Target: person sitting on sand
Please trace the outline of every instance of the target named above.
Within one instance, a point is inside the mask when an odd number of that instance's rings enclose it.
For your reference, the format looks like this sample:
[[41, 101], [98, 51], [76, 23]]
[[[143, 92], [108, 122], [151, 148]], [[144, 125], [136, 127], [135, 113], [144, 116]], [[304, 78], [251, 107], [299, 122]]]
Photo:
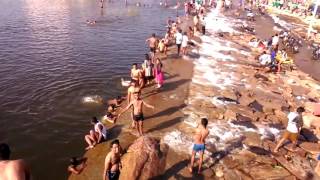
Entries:
[[10, 159], [11, 151], [9, 145], [5, 144], [6, 143], [1, 143], [0, 146], [0, 179], [3, 180], [30, 180], [31, 178], [31, 176], [29, 168], [25, 161], [21, 159], [17, 160], [8, 160]]
[[302, 107], [298, 107], [296, 111], [297, 112], [290, 112], [288, 115], [288, 122], [286, 130], [283, 136], [275, 147], [274, 152], [278, 152], [278, 150], [286, 140], [290, 140], [293, 144], [293, 150], [295, 150], [295, 149], [300, 131], [303, 124], [302, 113], [306, 110]]
[[198, 165], [198, 174], [202, 173], [201, 172], [202, 164], [203, 160], [203, 156], [205, 149], [205, 140], [209, 134], [209, 131], [207, 127], [208, 121], [206, 118], [202, 118], [201, 120], [201, 124], [197, 127], [194, 137], [194, 144], [192, 152], [191, 160], [189, 170], [192, 174], [193, 170], [194, 162], [196, 154], [197, 153], [199, 152], [200, 153], [200, 157]]
[[94, 125], [94, 129], [90, 131], [88, 135], [85, 135], [85, 141], [87, 142], [88, 146], [87, 148], [86, 146], [86, 150], [92, 149], [95, 145], [102, 142], [106, 140], [107, 136], [107, 128], [99, 121], [98, 121], [96, 117], [93, 117], [91, 121], [91, 124]]
[[118, 180], [120, 176], [120, 169], [122, 168], [121, 159], [121, 147], [119, 141], [117, 139], [111, 142], [111, 150], [107, 155], [105, 159], [103, 175], [103, 180]]
[[262, 53], [263, 54], [259, 56], [259, 62], [260, 64], [266, 66], [264, 65], [269, 65], [271, 62], [271, 55], [269, 54], [265, 51]]
[[154, 106], [150, 105], [143, 101], [140, 97], [140, 93], [135, 93], [134, 96], [134, 98], [130, 103], [124, 110], [119, 113], [118, 118], [125, 112], [130, 108], [133, 107], [133, 114], [134, 124], [138, 131], [139, 135], [139, 136], [143, 136], [143, 124], [144, 118], [143, 111], [143, 107], [146, 106], [146, 107], [154, 109]]
[[84, 158], [80, 158], [72, 157], [70, 160], [70, 165], [68, 167], [68, 172], [70, 172], [70, 173], [78, 175], [79, 174], [83, 171], [87, 164], [86, 163], [86, 159]]

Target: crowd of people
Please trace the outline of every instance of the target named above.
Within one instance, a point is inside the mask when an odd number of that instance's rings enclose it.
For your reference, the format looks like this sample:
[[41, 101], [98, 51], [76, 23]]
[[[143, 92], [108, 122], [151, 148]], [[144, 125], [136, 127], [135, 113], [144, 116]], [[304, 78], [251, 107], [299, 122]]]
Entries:
[[[168, 58], [168, 48], [175, 44], [177, 51], [177, 57], [188, 54], [188, 46], [193, 44], [191, 41], [195, 34], [205, 34], [205, 8], [194, 1], [185, 2], [185, 20], [188, 21], [192, 17], [193, 23], [186, 29], [182, 29], [180, 25], [183, 23], [182, 18], [178, 16], [176, 17], [175, 21], [168, 17], [167, 21], [166, 32], [163, 38], [158, 38], [154, 32], [146, 41], [149, 48], [149, 52], [145, 54], [145, 58], [141, 65], [138, 63], [133, 63], [131, 68], [130, 75], [131, 80], [127, 83], [123, 81], [123, 86], [128, 86], [126, 97], [117, 97], [116, 99], [108, 101], [108, 106], [106, 114], [103, 118], [109, 122], [114, 123], [126, 112], [130, 110], [131, 122], [130, 128], [137, 130], [137, 136], [144, 136], [143, 125], [145, 119], [143, 111], [144, 107], [155, 109], [155, 106], [149, 104], [141, 98], [143, 88], [154, 86], [155, 89], [161, 89], [164, 84], [164, 76], [162, 59]], [[120, 175], [120, 170], [122, 166], [120, 159], [123, 152], [118, 139], [111, 142], [111, 150], [107, 155], [105, 159], [105, 165], [103, 179], [118, 179]], [[209, 133], [207, 128], [208, 120], [204, 118], [199, 123], [195, 136], [195, 143], [193, 149], [191, 161], [189, 169], [192, 173], [196, 153], [200, 153], [199, 165], [197, 173], [200, 173], [202, 167], [203, 155], [205, 148], [205, 140]], [[88, 145], [85, 150], [93, 149], [98, 144], [107, 140], [108, 131], [105, 125], [94, 116], [91, 121], [93, 128], [85, 137], [85, 140]], [[85, 166], [85, 161], [79, 161], [74, 158], [70, 160], [71, 163], [68, 169], [71, 173], [77, 174], [81, 172]], [[122, 109], [121, 105], [125, 99], [127, 103]]]
[[[118, 96], [117, 98], [108, 101], [105, 116], [99, 121], [97, 117], [93, 117], [90, 121], [93, 127], [84, 138], [87, 145], [86, 150], [93, 149], [97, 145], [108, 140], [108, 129], [103, 121], [104, 120], [114, 124], [118, 123], [118, 119], [126, 112], [131, 110], [130, 128], [136, 129], [139, 137], [144, 136], [143, 125], [145, 118], [143, 111], [144, 107], [155, 109], [153, 105], [148, 104], [142, 97], [142, 88], [154, 86], [155, 89], [161, 89], [164, 85], [164, 69], [162, 59], [167, 58], [169, 49], [172, 45], [176, 45], [177, 57], [188, 54], [189, 45], [193, 45], [192, 40], [194, 36], [206, 33], [206, 26], [204, 2], [200, 0], [184, 2], [185, 18], [176, 17], [175, 21], [170, 18], [167, 19], [166, 33], [162, 39], [153, 34], [146, 40], [149, 48], [149, 52], [145, 54], [145, 58], [141, 64], [133, 63], [130, 72], [130, 82], [128, 82], [127, 97]], [[11, 151], [7, 144], [3, 143], [0, 146], [0, 179], [30, 179], [30, 172], [29, 168], [23, 160], [9, 160]], [[114, 139], [110, 144], [110, 152], [106, 155], [104, 164], [103, 177], [104, 180], [110, 180], [119, 179], [122, 166], [121, 161], [121, 157], [125, 152], [122, 148], [118, 139]], [[277, 68], [279, 72], [281, 65], [275, 61], [276, 57], [279, 53], [283, 58], [287, 58], [286, 53], [279, 49], [279, 35], [275, 34], [269, 41], [263, 42], [255, 42], [256, 46], [264, 49], [263, 53], [258, 57], [259, 63], [271, 69]], [[205, 141], [210, 132], [207, 127], [208, 119], [202, 118], [198, 123], [194, 136], [194, 143], [190, 163], [188, 169], [192, 174], [196, 155], [199, 152], [199, 160], [197, 173], [201, 173], [204, 153], [205, 149]], [[296, 147], [298, 135], [301, 129], [302, 115], [304, 108], [300, 107], [294, 112], [290, 112], [288, 116], [288, 125], [285, 133], [274, 150], [276, 153], [286, 140], [290, 140]], [[86, 168], [86, 158], [71, 157], [69, 165], [67, 169], [69, 173], [79, 174]], [[188, 21], [192, 17], [192, 24], [185, 29], [180, 26], [184, 21]], [[215, 1], [210, 1], [210, 5], [214, 5]], [[226, 5], [231, 6], [230, 2]], [[122, 106], [125, 101], [126, 105]], [[88, 21], [89, 24], [93, 23]]]

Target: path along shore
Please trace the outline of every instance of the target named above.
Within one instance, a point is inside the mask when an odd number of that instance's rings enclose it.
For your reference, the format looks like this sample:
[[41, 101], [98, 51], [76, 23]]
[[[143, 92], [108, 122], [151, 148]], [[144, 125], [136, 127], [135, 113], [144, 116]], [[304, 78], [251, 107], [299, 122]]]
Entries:
[[[267, 73], [258, 64], [254, 58], [257, 53], [256, 49], [251, 48], [248, 43], [253, 36], [237, 32], [233, 26], [241, 20], [230, 17], [226, 17], [217, 9], [207, 13], [206, 20], [208, 35], [200, 36], [201, 42], [197, 49], [193, 49], [189, 56], [180, 59], [175, 57], [175, 46], [171, 50], [168, 59], [164, 60], [164, 66], [166, 74], [166, 82], [162, 90], [155, 92], [153, 88], [147, 88], [143, 90], [143, 96], [147, 102], [156, 106], [156, 112], [146, 111], [145, 131], [147, 136], [154, 136], [159, 138], [170, 147], [163, 179], [181, 179], [186, 178], [209, 179], [217, 178], [232, 179], [282, 179], [307, 178], [309, 173], [316, 177], [313, 169], [316, 162], [314, 158], [320, 150], [316, 137], [310, 127], [320, 119], [312, 115], [312, 99], [320, 99], [320, 83], [298, 69], [279, 74]], [[289, 110], [293, 110], [300, 105], [305, 106], [307, 111], [304, 115], [305, 125], [300, 138], [303, 142], [297, 152], [291, 152], [289, 147], [282, 148], [279, 154], [270, 154], [275, 142], [284, 130], [287, 122], [286, 116]], [[208, 117], [210, 133], [207, 142], [205, 157], [205, 168], [202, 176], [192, 175], [187, 172], [187, 166], [192, 146], [192, 134], [197, 121], [201, 117]], [[69, 179], [101, 179], [104, 159], [109, 149], [109, 141], [99, 145], [85, 154], [88, 159], [88, 167], [78, 176], [71, 175]], [[111, 130], [111, 138], [117, 137], [125, 148], [129, 146], [136, 137], [127, 128], [130, 119], [129, 112]]]

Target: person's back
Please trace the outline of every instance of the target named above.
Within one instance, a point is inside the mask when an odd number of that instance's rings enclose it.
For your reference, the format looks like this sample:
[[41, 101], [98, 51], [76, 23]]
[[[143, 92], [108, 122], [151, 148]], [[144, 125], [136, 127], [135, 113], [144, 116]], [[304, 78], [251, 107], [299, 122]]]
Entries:
[[0, 161], [0, 170], [1, 168], [0, 175], [0, 179], [3, 180], [25, 180], [30, 179], [27, 174], [25, 170], [26, 169], [26, 165], [24, 161], [22, 160], [8, 160], [6, 161]]
[[2, 143], [1, 145], [0, 143], [0, 180], [28, 180], [30, 179], [30, 175], [29, 170], [26, 164], [23, 160], [9, 160], [10, 154], [11, 152], [9, 146], [6, 144]]

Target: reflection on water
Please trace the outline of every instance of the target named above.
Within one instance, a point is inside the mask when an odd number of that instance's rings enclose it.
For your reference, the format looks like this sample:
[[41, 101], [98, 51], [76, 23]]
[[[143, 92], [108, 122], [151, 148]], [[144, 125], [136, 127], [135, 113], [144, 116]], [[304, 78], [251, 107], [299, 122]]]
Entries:
[[[83, 135], [91, 128], [89, 121], [92, 116], [102, 117], [104, 108], [104, 100], [118, 95], [125, 92], [120, 83], [121, 77], [126, 77], [131, 63], [142, 61], [146, 48], [145, 40], [151, 33], [155, 32], [160, 35], [164, 34], [165, 21], [168, 16], [175, 17], [176, 11], [159, 7], [157, 1], [146, 1], [141, 3], [152, 3], [152, 7], [136, 7], [134, 2], [129, 1], [129, 6], [125, 7], [124, 2], [105, 2], [104, 8], [100, 9], [100, 1], [74, 0], [20, 0], [16, 1], [2, 0], [0, 4], [0, 57], [1, 61], [0, 76], [0, 141], [8, 142], [12, 146], [14, 158], [26, 158], [31, 165], [32, 171], [36, 179], [66, 179], [65, 169], [68, 157], [82, 155], [84, 147]], [[97, 97], [101, 103], [82, 103], [86, 96], [90, 100]], [[86, 20], [97, 20], [96, 25], [87, 25]]]

